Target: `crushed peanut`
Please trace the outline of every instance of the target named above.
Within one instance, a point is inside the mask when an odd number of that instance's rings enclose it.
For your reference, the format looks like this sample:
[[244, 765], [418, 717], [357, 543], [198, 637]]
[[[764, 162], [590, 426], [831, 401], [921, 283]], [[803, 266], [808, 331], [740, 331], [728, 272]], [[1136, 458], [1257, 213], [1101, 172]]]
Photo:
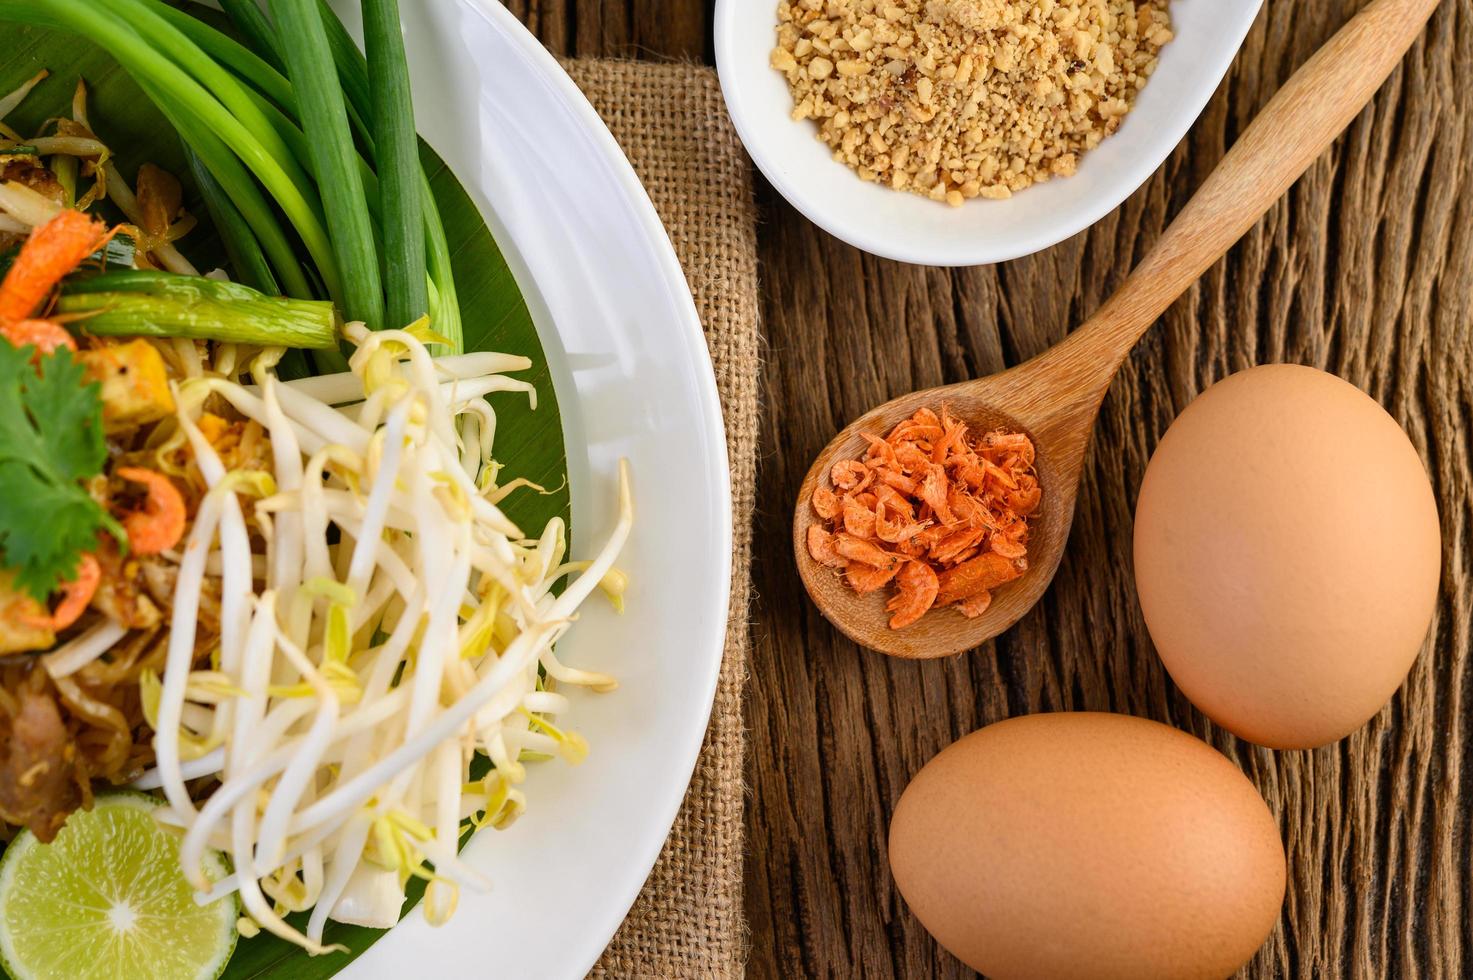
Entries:
[[1166, 0], [782, 0], [778, 7], [778, 40], [770, 64], [786, 76], [794, 99], [793, 119], [816, 121], [819, 138], [864, 179], [957, 205], [972, 197], [1003, 199], [1033, 184], [1076, 172], [1080, 156], [1116, 131], [1157, 64], [1158, 52], [1172, 37]]

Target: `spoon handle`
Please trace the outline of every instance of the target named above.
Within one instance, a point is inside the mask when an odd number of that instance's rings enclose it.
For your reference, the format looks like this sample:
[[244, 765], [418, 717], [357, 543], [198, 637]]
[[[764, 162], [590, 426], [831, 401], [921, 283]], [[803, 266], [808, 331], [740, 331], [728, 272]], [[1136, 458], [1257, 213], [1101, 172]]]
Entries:
[[1438, 4], [1438, 0], [1376, 0], [1359, 13], [1295, 73], [1255, 119], [1129, 278], [1090, 320], [1055, 349], [1057, 372], [1073, 375], [1074, 390], [1103, 395], [1118, 367], [1145, 331], [1193, 283], [1246, 233], [1333, 142], [1370, 100], [1415, 41]]

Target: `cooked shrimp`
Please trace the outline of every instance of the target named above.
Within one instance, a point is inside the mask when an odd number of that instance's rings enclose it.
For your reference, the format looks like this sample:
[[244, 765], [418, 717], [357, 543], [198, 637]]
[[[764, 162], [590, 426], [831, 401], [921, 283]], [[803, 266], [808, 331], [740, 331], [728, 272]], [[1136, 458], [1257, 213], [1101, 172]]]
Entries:
[[969, 618], [975, 618], [982, 615], [990, 607], [992, 600], [992, 593], [988, 591], [983, 591], [974, 596], [956, 604], [957, 609], [965, 616]]
[[62, 600], [49, 616], [27, 616], [28, 625], [54, 632], [60, 632], [75, 623], [89, 605], [97, 590], [101, 577], [101, 569], [95, 557], [87, 552], [81, 556], [75, 579], [61, 585]]
[[158, 554], [176, 545], [184, 533], [186, 521], [186, 509], [182, 495], [169, 478], [155, 471], [139, 467], [119, 467], [115, 472], [120, 478], [146, 486], [147, 494], [142, 510], [130, 512], [123, 517], [122, 521], [131, 550], [138, 554]]
[[47, 320], [28, 319], [10, 323], [0, 321], [0, 334], [15, 347], [35, 346], [39, 354], [48, 354], [61, 346], [73, 351], [77, 351], [77, 344], [70, 334], [60, 325]]
[[836, 495], [830, 488], [821, 486], [814, 491], [812, 502], [816, 514], [827, 521], [841, 513], [841, 505]]
[[1026, 557], [1026, 526], [1016, 526], [1017, 530], [1010, 529], [1006, 532], [999, 532], [992, 534], [989, 540], [990, 551], [1007, 559], [1020, 559]]
[[988, 592], [1021, 576], [1022, 571], [1015, 562], [994, 553], [988, 552], [939, 574], [940, 589], [937, 600], [940, 605], [967, 599], [984, 592]]
[[939, 582], [935, 571], [925, 563], [913, 561], [906, 563], [896, 577], [899, 590], [886, 606], [887, 610], [893, 613], [890, 623], [891, 629], [901, 629], [919, 620], [933, 606], [939, 590]]
[[893, 629], [908, 627], [933, 607], [954, 604], [966, 617], [981, 615], [990, 604], [992, 590], [1022, 575], [1026, 569], [1028, 518], [1041, 504], [1043, 494], [1033, 467], [1036, 450], [1025, 433], [989, 432], [979, 438], [969, 436], [967, 426], [943, 407], [940, 414], [924, 408], [895, 426], [885, 438], [863, 433], [868, 446], [862, 460], [841, 460], [831, 467], [829, 483], [814, 490], [810, 504], [825, 524], [808, 529], [809, 555], [822, 564], [843, 570], [847, 583], [858, 592], [871, 592], [894, 580], [898, 589], [888, 605]]
[[835, 549], [844, 559], [879, 569], [891, 569], [896, 563], [896, 557], [870, 542], [846, 533], [841, 533], [835, 536]]
[[835, 486], [850, 492], [859, 492], [869, 485], [873, 478], [873, 474], [862, 462], [855, 460], [846, 460], [835, 464], [831, 473], [831, 479]]
[[845, 531], [856, 537], [868, 539], [876, 536], [876, 527], [877, 515], [874, 509], [866, 506], [853, 496], [843, 499], [842, 519]]
[[809, 527], [807, 535], [807, 543], [810, 555], [819, 563], [828, 566], [842, 569], [847, 567], [847, 561], [836, 551], [834, 546], [833, 535], [821, 527], [814, 525]]
[[114, 233], [107, 230], [105, 225], [75, 210], [68, 209], [32, 231], [0, 286], [0, 325], [11, 324], [31, 318], [47, 299], [57, 283], [88, 257], [104, 246]]
[[884, 569], [871, 568], [859, 563], [851, 564], [845, 574], [846, 579], [851, 587], [858, 593], [863, 594], [875, 591], [885, 586], [896, 576], [897, 566], [893, 564], [889, 567]]

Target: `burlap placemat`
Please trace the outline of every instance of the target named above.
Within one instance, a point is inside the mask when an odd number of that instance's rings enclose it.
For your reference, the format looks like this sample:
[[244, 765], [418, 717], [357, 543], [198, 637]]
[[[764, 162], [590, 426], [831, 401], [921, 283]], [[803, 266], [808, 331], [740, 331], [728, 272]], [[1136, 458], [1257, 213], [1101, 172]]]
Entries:
[[601, 61], [568, 61], [564, 65], [603, 118], [633, 164], [668, 230], [692, 291], [710, 349], [726, 425], [733, 492], [734, 524], [733, 578], [726, 648], [709, 729], [684, 803], [656, 865], [625, 922], [592, 972], [597, 977], [721, 978], [741, 976], [745, 933], [742, 914], [743, 789], [744, 742], [741, 702], [748, 652], [749, 558], [757, 439], [758, 311], [754, 204], [747, 160], [728, 118], [714, 72], [694, 65]]

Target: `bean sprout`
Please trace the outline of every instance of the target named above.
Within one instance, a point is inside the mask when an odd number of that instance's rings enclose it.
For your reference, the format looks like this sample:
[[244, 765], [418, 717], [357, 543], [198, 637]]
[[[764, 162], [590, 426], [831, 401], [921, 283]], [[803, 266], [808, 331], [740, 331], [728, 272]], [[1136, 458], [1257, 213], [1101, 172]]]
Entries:
[[[344, 332], [357, 347], [347, 374], [285, 384], [259, 362], [252, 387], [213, 375], [186, 380], [177, 389], [178, 421], [209, 487], [180, 554], [165, 674], [151, 683], [157, 766], [134, 785], [162, 788], [170, 804], [159, 819], [183, 830], [180, 861], [201, 902], [237, 891], [254, 924], [318, 953], [329, 918], [386, 928], [398, 920], [410, 877], [427, 879], [426, 914], [436, 924], [451, 915], [461, 887], [484, 888], [488, 882], [455, 855], [463, 820], [505, 827], [525, 806], [522, 757], [582, 759], [587, 743], [550, 720], [570, 707], [554, 683], [613, 689], [613, 678], [563, 666], [552, 652], [584, 601], [600, 586], [617, 602], [624, 578], [612, 566], [633, 522], [627, 468], [620, 466], [618, 519], [609, 539], [590, 561], [565, 562], [565, 527], [557, 518], [532, 539], [502, 513], [491, 446], [496, 414], [482, 398], [490, 392], [533, 392], [530, 384], [497, 373], [528, 368], [526, 359], [491, 353], [432, 360], [415, 328], [371, 334], [351, 323]], [[264, 427], [270, 440], [273, 475], [227, 471], [199, 429], [205, 390]], [[205, 574], [220, 576], [220, 653], [209, 669], [192, 669]], [[236, 872], [221, 883], [207, 880], [202, 857], [211, 846], [229, 851]], [[184, 781], [206, 775], [218, 777], [219, 786], [198, 806]], [[99, 634], [58, 659], [64, 669], [107, 638]], [[284, 910], [313, 910], [302, 932], [281, 917]], [[471, 776], [478, 754], [495, 766], [481, 778]]]
[[66, 644], [43, 656], [42, 661], [48, 673], [54, 678], [63, 678], [75, 673], [105, 654], [128, 633], [126, 628], [110, 619], [105, 619]]

